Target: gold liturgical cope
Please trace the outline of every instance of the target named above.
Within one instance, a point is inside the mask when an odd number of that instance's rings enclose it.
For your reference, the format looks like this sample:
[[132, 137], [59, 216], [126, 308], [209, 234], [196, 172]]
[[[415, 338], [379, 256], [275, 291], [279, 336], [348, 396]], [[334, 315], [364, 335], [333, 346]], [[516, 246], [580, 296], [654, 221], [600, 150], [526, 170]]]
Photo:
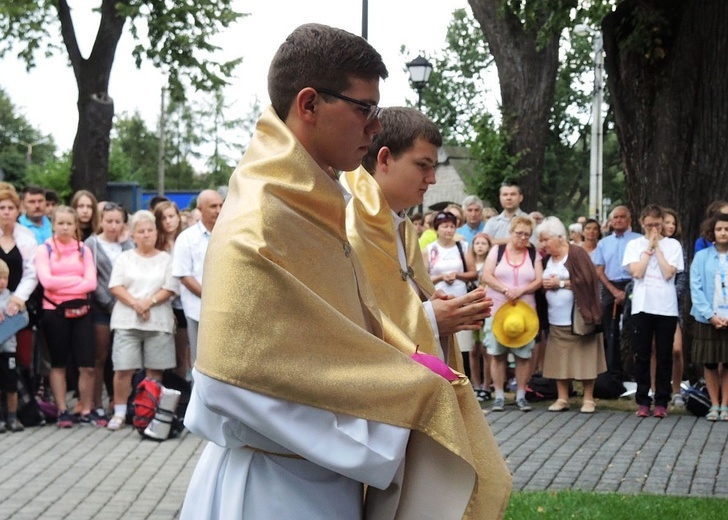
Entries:
[[[464, 518], [476, 520], [502, 517], [511, 488], [511, 478], [469, 384], [463, 376], [452, 384], [409, 358], [415, 345], [391, 323], [385, 330], [367, 276], [348, 243], [345, 226], [345, 203], [339, 184], [323, 171], [269, 106], [261, 117], [249, 148], [231, 178], [229, 194], [214, 228], [206, 256], [196, 369], [212, 378], [266, 395], [353, 416], [411, 429], [400, 509], [393, 518], [414, 519], [433, 497], [432, 481], [425, 478], [428, 471], [457, 466], [463, 482], [468, 482]], [[367, 492], [368, 518], [376, 518], [377, 492]], [[427, 469], [428, 454], [437, 454], [446, 462]], [[447, 497], [447, 483], [436, 491], [438, 496]], [[462, 487], [451, 490], [457, 495]]]
[[[408, 269], [407, 276], [403, 276], [397, 250], [396, 235], [400, 230], [395, 229], [391, 209], [378, 184], [365, 168], [361, 167], [355, 171], [344, 173], [341, 182], [353, 196], [347, 207], [347, 232], [349, 240], [364, 266], [373, 288], [377, 303], [382, 313], [388, 316], [394, 324], [419, 346], [421, 351], [438, 356], [438, 349], [433, 330], [419, 296], [409, 283], [408, 277], [412, 278], [422, 293], [428, 297], [436, 291], [424, 264], [415, 229], [410, 220], [405, 219], [403, 241]], [[462, 357], [453, 336], [441, 336], [441, 342], [448, 364], [459, 372], [463, 372]]]

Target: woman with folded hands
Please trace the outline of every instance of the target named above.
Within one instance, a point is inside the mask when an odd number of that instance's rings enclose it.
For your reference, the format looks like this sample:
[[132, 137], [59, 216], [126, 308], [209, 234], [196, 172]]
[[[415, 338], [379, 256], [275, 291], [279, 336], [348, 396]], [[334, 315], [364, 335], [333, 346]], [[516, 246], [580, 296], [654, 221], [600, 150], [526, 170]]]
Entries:
[[[581, 247], [569, 243], [567, 232], [562, 222], [557, 217], [547, 217], [536, 229], [540, 248], [547, 253], [542, 283], [548, 305], [549, 334], [545, 352], [543, 371], [544, 377], [555, 379], [557, 384], [558, 398], [548, 409], [554, 412], [569, 410], [569, 382], [573, 379], [582, 381], [583, 391], [582, 413], [592, 413], [596, 410], [593, 393], [596, 376], [607, 370], [604, 352], [602, 334], [598, 332], [598, 326], [601, 322], [601, 309], [597, 273], [588, 253]], [[577, 311], [592, 333], [586, 334], [584, 330], [575, 330], [574, 325]]]

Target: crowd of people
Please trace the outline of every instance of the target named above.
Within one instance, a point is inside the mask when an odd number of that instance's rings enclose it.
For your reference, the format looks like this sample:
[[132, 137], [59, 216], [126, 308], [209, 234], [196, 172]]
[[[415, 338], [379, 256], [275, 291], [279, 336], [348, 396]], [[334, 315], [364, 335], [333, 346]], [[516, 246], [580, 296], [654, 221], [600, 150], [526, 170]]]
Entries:
[[[207, 242], [195, 240], [191, 248], [185, 237], [209, 236], [222, 206], [222, 198], [216, 191], [204, 190], [197, 198], [198, 221], [190, 211], [187, 226], [177, 205], [163, 197], [153, 198], [148, 209], [131, 214], [116, 202], [98, 201], [91, 191], [80, 190], [72, 195], [69, 205], [63, 205], [55, 192], [31, 185], [18, 192], [13, 185], [3, 182], [0, 188], [0, 340], [0, 388], [5, 396], [0, 432], [24, 430], [17, 416], [19, 376], [38, 387], [39, 393], [48, 388], [57, 411], [56, 424], [63, 429], [84, 423], [115, 430], [125, 425], [133, 372], [144, 368], [147, 376], [161, 381], [163, 370], [175, 370], [181, 377], [190, 378], [191, 363], [190, 346], [195, 344], [197, 331], [188, 327], [188, 322], [199, 318], [199, 308], [179, 298], [182, 286], [200, 286]], [[69, 411], [67, 398], [71, 390], [78, 396], [75, 408]], [[183, 240], [186, 247], [176, 250], [175, 241]], [[105, 383], [109, 402], [103, 401]]]
[[[689, 290], [692, 303], [691, 315], [697, 320], [691, 361], [704, 366], [704, 376], [712, 404], [706, 419], [728, 421], [728, 345], [728, 296], [725, 279], [728, 224], [728, 203], [718, 200], [708, 207], [701, 237], [695, 242], [693, 263], [689, 267], [679, 217], [673, 209], [650, 204], [643, 209], [638, 221], [643, 234], [632, 230], [632, 217], [628, 207], [615, 206], [605, 224], [580, 216], [579, 221], [566, 226], [557, 217], [545, 217], [538, 211], [527, 215], [519, 209], [523, 198], [518, 187], [506, 182], [500, 189], [501, 213], [496, 215], [476, 197], [468, 196], [460, 208], [416, 214], [412, 218], [418, 228], [424, 258], [434, 282], [453, 286], [468, 278], [468, 264], [452, 255], [448, 265], [433, 250], [445, 235], [452, 250], [463, 250], [472, 263], [480, 257], [477, 280], [494, 302], [491, 318], [486, 319], [483, 328], [460, 343], [464, 363], [479, 402], [493, 399], [492, 411], [504, 411], [504, 390], [508, 361], [513, 365], [517, 407], [524, 412], [532, 409], [525, 397], [527, 383], [533, 374], [556, 380], [558, 397], [548, 410], [559, 411], [569, 410], [570, 380], [581, 381], [583, 396], [581, 413], [595, 412], [594, 388], [596, 377], [605, 373], [616, 380], [633, 380], [636, 384], [637, 416], [667, 417], [668, 407], [684, 408], [686, 399], [681, 388], [685, 366], [682, 341], [684, 322], [680, 310]], [[532, 311], [540, 323], [524, 336], [510, 336], [493, 328], [506, 301], [512, 303], [502, 312], [528, 317]], [[625, 354], [621, 329], [626, 328], [631, 341]], [[438, 230], [447, 222], [445, 233]]]
[[[97, 203], [92, 193], [80, 190], [66, 207], [55, 198], [50, 220], [45, 213], [45, 190], [28, 186], [20, 197], [11, 185], [0, 187], [0, 345], [0, 388], [7, 394], [5, 427], [17, 432], [17, 397], [4, 379], [28, 335], [20, 329], [33, 322], [46, 347], [49, 383], [59, 411], [58, 426], [71, 428], [76, 421], [118, 430], [124, 423], [132, 373], [143, 368], [153, 378], [170, 369], [195, 378], [184, 426], [209, 441], [192, 476], [180, 518], [503, 518], [513, 482], [479, 404], [494, 392], [492, 411], [504, 411], [508, 364], [514, 361], [516, 407], [529, 411], [526, 384], [535, 371], [556, 380], [558, 396], [549, 411], [568, 410], [570, 380], [583, 382], [582, 413], [595, 413], [594, 385], [599, 373], [622, 370], [615, 327], [628, 312], [633, 333], [638, 416], [666, 417], [668, 403], [680, 404], [671, 384], [675, 356], [680, 355], [677, 278], [686, 270], [676, 214], [658, 206], [647, 206], [638, 219], [645, 235], [633, 232], [628, 208], [614, 208], [605, 238], [599, 222], [585, 219], [567, 228], [558, 218], [523, 212], [520, 186], [509, 182], [500, 187], [501, 214], [488, 209], [473, 195], [436, 213], [408, 219], [406, 210], [419, 204], [434, 181], [441, 135], [435, 124], [415, 108], [378, 108], [379, 82], [389, 74], [380, 56], [363, 38], [321, 24], [306, 24], [294, 30], [274, 55], [268, 77], [271, 106], [263, 112], [244, 157], [233, 174], [226, 206], [218, 193], [207, 189], [198, 195], [199, 220], [186, 227], [177, 206], [161, 199], [130, 216], [114, 202]], [[703, 364], [712, 402], [709, 420], [728, 420], [728, 217], [720, 211], [726, 202], [709, 217], [703, 246], [690, 267], [690, 286], [696, 322], [695, 360]], [[100, 397], [109, 361], [113, 376], [107, 388], [113, 408], [110, 421]], [[69, 412], [65, 398], [70, 384], [78, 390], [78, 409]]]

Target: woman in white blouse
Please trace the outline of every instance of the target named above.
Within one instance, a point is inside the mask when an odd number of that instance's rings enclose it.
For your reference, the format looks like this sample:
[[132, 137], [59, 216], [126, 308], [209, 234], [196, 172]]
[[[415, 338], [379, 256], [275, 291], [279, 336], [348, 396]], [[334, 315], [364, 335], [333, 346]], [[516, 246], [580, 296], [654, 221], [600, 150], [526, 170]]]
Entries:
[[125, 422], [127, 401], [131, 391], [132, 376], [137, 369], [145, 368], [147, 377], [161, 380], [163, 370], [175, 367], [174, 318], [170, 299], [179, 292], [178, 282], [171, 274], [171, 255], [155, 248], [157, 233], [154, 214], [142, 209], [132, 216], [130, 228], [137, 249], [125, 251], [119, 256], [113, 268], [108, 287], [117, 300], [111, 318], [111, 328], [114, 332], [112, 359], [114, 367], [114, 414], [107, 427], [112, 430], [118, 430]]

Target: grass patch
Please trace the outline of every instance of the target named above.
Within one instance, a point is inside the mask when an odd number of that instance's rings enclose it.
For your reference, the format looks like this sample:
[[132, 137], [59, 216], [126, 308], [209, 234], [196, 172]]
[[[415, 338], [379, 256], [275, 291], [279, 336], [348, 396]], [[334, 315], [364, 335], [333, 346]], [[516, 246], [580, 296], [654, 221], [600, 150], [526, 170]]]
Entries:
[[645, 494], [635, 495], [627, 495], [612, 493], [600, 493], [576, 491], [564, 491], [554, 492], [545, 491], [541, 492], [513, 492], [505, 517], [506, 520], [528, 520], [532, 519], [545, 520], [583, 519], [594, 520], [654, 520], [689, 519], [693, 520], [726, 518], [728, 503], [727, 499], [662, 496]]

